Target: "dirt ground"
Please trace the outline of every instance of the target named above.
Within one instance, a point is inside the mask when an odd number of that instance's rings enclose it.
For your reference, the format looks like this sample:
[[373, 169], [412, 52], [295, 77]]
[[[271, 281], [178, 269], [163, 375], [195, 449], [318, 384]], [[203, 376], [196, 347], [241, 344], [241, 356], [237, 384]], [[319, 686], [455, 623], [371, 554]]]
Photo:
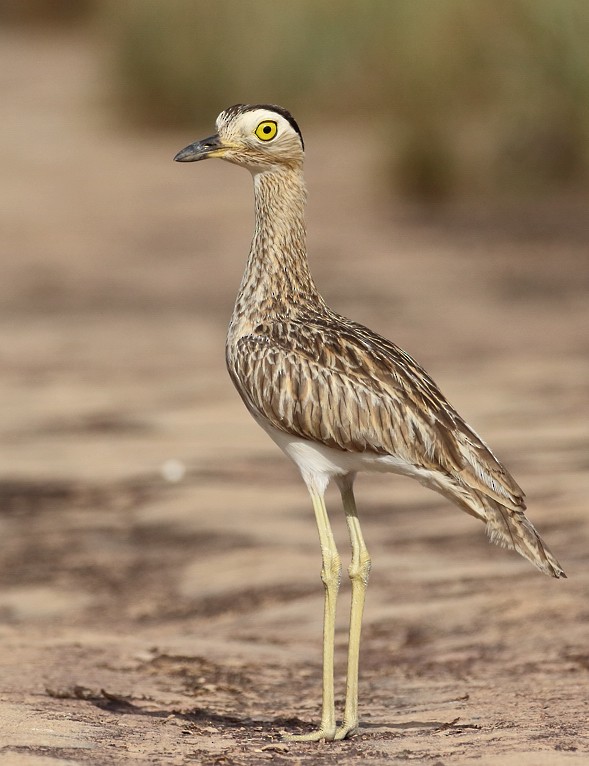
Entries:
[[[170, 157], [199, 134], [135, 134], [106, 115], [99, 51], [83, 38], [1, 33], [0, 80], [3, 97], [0, 317], [1, 326], [0, 623], [0, 763], [18, 766], [66, 764], [388, 764], [560, 766], [589, 763], [588, 441], [589, 371], [589, 226], [583, 199], [493, 211], [469, 208], [434, 216], [383, 200], [378, 194], [379, 142], [359, 141], [356, 129], [307, 131], [311, 265], [329, 304], [395, 339], [425, 365], [457, 408], [507, 462], [528, 494], [530, 516], [563, 564], [569, 580], [549, 580], [516, 555], [488, 544], [482, 525], [416, 484], [397, 477], [360, 477], [357, 497], [374, 566], [367, 601], [361, 665], [361, 733], [343, 744], [281, 743], [280, 732], [305, 730], [319, 717], [322, 597], [319, 548], [309, 500], [299, 475], [246, 414], [224, 370], [224, 335], [253, 225], [249, 174], [219, 163], [177, 166]], [[343, 582], [337, 628], [337, 700], [342, 704], [349, 590]], [[347, 553], [345, 526], [335, 493], [328, 498], [340, 550]], [[204, 115], [202, 130], [210, 129], [215, 115]]]

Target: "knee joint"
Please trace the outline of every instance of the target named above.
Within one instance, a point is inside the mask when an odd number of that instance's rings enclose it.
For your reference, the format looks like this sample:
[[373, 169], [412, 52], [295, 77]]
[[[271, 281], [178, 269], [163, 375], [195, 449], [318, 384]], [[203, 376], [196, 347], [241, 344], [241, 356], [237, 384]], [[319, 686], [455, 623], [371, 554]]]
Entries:
[[352, 582], [356, 581], [360, 581], [366, 586], [368, 582], [371, 569], [371, 560], [367, 553], [366, 555], [360, 557], [360, 561], [353, 561], [348, 568], [349, 576]]
[[323, 564], [321, 572], [321, 578], [325, 586], [329, 587], [335, 584], [338, 588], [341, 580], [341, 563], [339, 555], [330, 552], [328, 553], [324, 553], [323, 560]]

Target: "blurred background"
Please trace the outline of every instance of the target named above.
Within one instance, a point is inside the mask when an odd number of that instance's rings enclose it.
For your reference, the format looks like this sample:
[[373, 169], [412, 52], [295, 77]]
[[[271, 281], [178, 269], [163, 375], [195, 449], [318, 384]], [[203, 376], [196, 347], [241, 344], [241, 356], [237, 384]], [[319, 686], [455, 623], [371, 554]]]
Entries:
[[299, 0], [284, 7], [266, 2], [230, 3], [171, 2], [115, 2], [102, 16], [110, 45], [112, 82], [122, 114], [139, 125], [192, 125], [229, 104], [269, 99], [286, 104], [308, 124], [344, 125], [354, 120], [364, 128], [364, 136], [381, 144], [380, 163], [389, 188], [405, 196], [426, 200], [459, 195], [512, 195], [587, 186], [589, 130], [589, 13], [583, 0], [524, 0], [474, 3], [458, 0], [435, 4], [405, 0], [372, 2], [366, 7], [344, 0], [321, 3]]
[[[0, 423], [0, 636], [40, 636], [59, 635], [63, 645], [83, 639], [114, 650], [121, 632], [132, 641], [212, 640], [206, 652], [254, 657], [262, 674], [271, 655], [281, 668], [294, 651], [306, 663], [320, 633], [319, 557], [306, 494], [298, 476], [245, 412], [224, 370], [224, 336], [253, 229], [250, 175], [223, 163], [174, 164], [171, 157], [185, 145], [212, 132], [217, 113], [235, 102], [275, 102], [291, 110], [305, 134], [311, 269], [329, 304], [397, 341], [428, 369], [450, 400], [505, 460], [529, 494], [531, 514], [570, 575], [582, 573], [587, 549], [589, 342], [589, 6], [586, 0], [369, 0], [301, 0], [285, 3], [257, 0], [0, 0], [0, 350], [3, 417]], [[359, 480], [358, 497], [376, 566], [366, 636], [375, 658], [392, 651], [399, 673], [446, 641], [460, 653], [464, 638], [477, 624], [484, 644], [487, 614], [503, 615], [505, 577], [517, 576], [521, 595], [510, 594], [513, 620], [502, 627], [527, 658], [574, 636], [586, 617], [524, 564], [486, 544], [482, 527], [413, 483], [382, 476]], [[458, 605], [440, 615], [432, 601], [445, 577]], [[41, 666], [59, 681], [64, 667], [50, 641]], [[395, 612], [400, 582], [420, 610]], [[213, 699], [213, 708], [235, 710], [235, 698]], [[520, 635], [520, 611], [539, 631]], [[345, 551], [346, 529], [334, 511], [336, 533]], [[547, 613], [561, 632], [557, 639], [543, 621]], [[528, 644], [543, 630], [546, 646]], [[19, 675], [14, 689], [29, 688]]]
[[[297, 1], [284, 6], [260, 0], [243, 3], [190, 0], [79, 0], [1, 0], [3, 108], [4, 278], [0, 287], [0, 305], [13, 306], [31, 297], [34, 310], [142, 305], [195, 308], [194, 249], [199, 249], [199, 273], [209, 285], [197, 299], [202, 308], [227, 310], [220, 266], [232, 264], [240, 246], [227, 229], [215, 246], [207, 237], [212, 215], [236, 216], [229, 192], [241, 193], [248, 180], [221, 169], [178, 172], [167, 160], [178, 144], [211, 131], [216, 113], [235, 102], [275, 102], [289, 107], [308, 137], [308, 175], [319, 191], [310, 212], [319, 277], [327, 273], [335, 294], [351, 292], [348, 258], [335, 275], [328, 251], [340, 247], [336, 195], [346, 196], [357, 217], [366, 209], [378, 219], [368, 227], [374, 233], [381, 223], [427, 227], [435, 238], [441, 230], [471, 237], [474, 250], [492, 234], [529, 241], [559, 239], [585, 244], [589, 238], [586, 204], [589, 191], [589, 11], [584, 0], [511, 0], [475, 3], [457, 0], [432, 5], [412, 0], [372, 1], [367, 8], [349, 0]], [[516, 275], [507, 290], [524, 291], [534, 276]], [[196, 197], [196, 177], [208, 191], [209, 207]], [[576, 290], [588, 287], [585, 267], [575, 277]], [[334, 203], [333, 216], [320, 208], [324, 192]], [[199, 225], [198, 242], [186, 214], [188, 208]], [[387, 234], [391, 253], [399, 245]]]
[[524, 0], [472, 3], [456, 0], [434, 5], [406, 0], [371, 2], [367, 8], [347, 0], [329, 0], [321, 4], [300, 0], [284, 7], [260, 0], [243, 3], [179, 0], [163, 3], [152, 0], [81, 0], [75, 3], [44, 0], [3, 0], [0, 16], [6, 29], [56, 33], [55, 45], [65, 44], [67, 28], [74, 39], [86, 32], [91, 54], [101, 54], [101, 87], [87, 94], [90, 102], [102, 96], [105, 107], [136, 128], [204, 127], [227, 104], [269, 100], [286, 104], [307, 125], [360, 123], [369, 137], [381, 143], [380, 161], [387, 186], [404, 196], [428, 200], [463, 195], [508, 196], [587, 188], [589, 157], [589, 54], [586, 43], [589, 32], [589, 13], [583, 0]]

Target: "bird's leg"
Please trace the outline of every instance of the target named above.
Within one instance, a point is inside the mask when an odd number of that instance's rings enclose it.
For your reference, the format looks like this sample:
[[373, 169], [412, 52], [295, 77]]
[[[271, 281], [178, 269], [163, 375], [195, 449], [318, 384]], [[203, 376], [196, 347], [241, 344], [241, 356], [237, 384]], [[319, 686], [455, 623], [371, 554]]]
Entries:
[[341, 494], [352, 547], [352, 559], [348, 570], [351, 581], [352, 594], [350, 620], [345, 710], [342, 725], [338, 728], [335, 737], [336, 741], [344, 738], [358, 731], [358, 684], [360, 637], [365, 597], [371, 565], [371, 561], [362, 535], [353, 492], [353, 477], [345, 477], [338, 482]]
[[341, 565], [328, 517], [323, 494], [310, 489], [319, 534], [322, 556], [321, 578], [325, 589], [323, 639], [323, 685], [322, 716], [319, 729], [300, 735], [286, 735], [285, 739], [291, 741], [304, 741], [333, 740], [336, 732], [334, 693], [334, 642], [336, 603], [341, 577]]

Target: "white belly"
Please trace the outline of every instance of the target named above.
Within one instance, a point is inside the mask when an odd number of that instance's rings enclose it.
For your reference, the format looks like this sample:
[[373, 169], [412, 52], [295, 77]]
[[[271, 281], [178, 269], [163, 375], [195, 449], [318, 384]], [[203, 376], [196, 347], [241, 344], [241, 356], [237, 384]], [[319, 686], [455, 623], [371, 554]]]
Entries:
[[325, 446], [321, 444], [290, 435], [273, 427], [264, 421], [256, 419], [259, 424], [290, 459], [297, 465], [307, 486], [323, 492], [332, 478], [342, 477], [362, 471], [395, 473], [409, 476], [421, 482], [426, 481], [431, 472], [415, 466], [397, 457], [389, 455], [379, 455], [369, 452], [361, 453], [347, 452]]

